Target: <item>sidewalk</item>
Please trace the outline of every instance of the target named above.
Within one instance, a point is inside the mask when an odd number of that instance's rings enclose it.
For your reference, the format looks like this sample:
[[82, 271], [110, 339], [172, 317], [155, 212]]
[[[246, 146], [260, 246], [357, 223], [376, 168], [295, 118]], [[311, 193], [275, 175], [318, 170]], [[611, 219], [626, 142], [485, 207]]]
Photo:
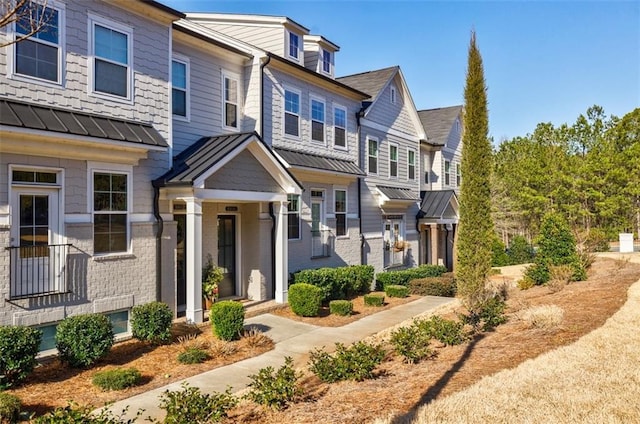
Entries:
[[297, 367], [304, 365], [308, 358], [308, 353], [317, 347], [325, 347], [329, 350], [333, 350], [335, 342], [348, 344], [361, 340], [413, 317], [435, 309], [454, 300], [453, 298], [445, 298], [426, 296], [415, 301], [373, 314], [341, 327], [322, 327], [299, 322], [267, 313], [245, 320], [245, 327], [259, 329], [275, 342], [275, 348], [261, 355], [203, 373], [114, 403], [109, 409], [118, 415], [128, 406], [127, 418], [133, 418], [139, 409], [144, 409], [143, 417], [162, 418], [164, 412], [158, 407], [160, 395], [166, 390], [181, 390], [180, 385], [185, 381], [207, 393], [216, 391], [223, 392], [230, 385], [234, 393], [244, 389], [250, 381], [249, 376], [255, 374], [262, 368], [269, 366], [277, 368], [284, 364], [284, 356], [292, 356]]

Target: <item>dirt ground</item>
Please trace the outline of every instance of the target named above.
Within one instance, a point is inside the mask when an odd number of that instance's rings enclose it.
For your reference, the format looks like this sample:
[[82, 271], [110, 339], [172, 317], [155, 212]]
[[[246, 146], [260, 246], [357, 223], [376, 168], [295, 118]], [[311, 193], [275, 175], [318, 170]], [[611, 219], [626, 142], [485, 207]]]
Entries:
[[[599, 258], [592, 268], [588, 281], [570, 284], [561, 291], [552, 294], [546, 287], [535, 287], [527, 291], [513, 290], [508, 301], [509, 322], [489, 333], [485, 333], [462, 346], [446, 347], [437, 346], [437, 357], [414, 365], [404, 364], [400, 358], [390, 353], [380, 368], [376, 379], [359, 383], [345, 382], [327, 385], [306, 371], [302, 381], [306, 398], [281, 412], [267, 410], [245, 402], [231, 412], [228, 422], [253, 423], [366, 423], [393, 413], [405, 419], [413, 416], [417, 405], [456, 392], [497, 371], [515, 366], [542, 353], [570, 343], [600, 326], [625, 303], [629, 286], [640, 278], [640, 265]], [[204, 327], [204, 331], [194, 340], [153, 348], [133, 340], [115, 345], [108, 357], [91, 370], [71, 370], [54, 360], [36, 369], [26, 384], [9, 392], [21, 398], [25, 410], [43, 412], [72, 400], [78, 403], [100, 406], [106, 402], [122, 399], [216, 367], [257, 355], [272, 348], [272, 342], [249, 337], [236, 342], [231, 348], [222, 346], [212, 336], [210, 327]], [[119, 392], [103, 392], [91, 384], [91, 378], [99, 370], [115, 367], [136, 367], [143, 375], [144, 385]], [[554, 304], [564, 309], [564, 322], [559, 328], [544, 331], [529, 328], [516, 318], [519, 310], [541, 304]], [[334, 317], [324, 311], [319, 318], [301, 318], [293, 316], [286, 308], [273, 313], [319, 325], [338, 326], [381, 310], [363, 306], [361, 298], [354, 300], [354, 315], [350, 317]], [[202, 343], [217, 354], [207, 362], [197, 365], [183, 365], [177, 362], [177, 356], [187, 343]], [[384, 309], [413, 299], [388, 299]]]

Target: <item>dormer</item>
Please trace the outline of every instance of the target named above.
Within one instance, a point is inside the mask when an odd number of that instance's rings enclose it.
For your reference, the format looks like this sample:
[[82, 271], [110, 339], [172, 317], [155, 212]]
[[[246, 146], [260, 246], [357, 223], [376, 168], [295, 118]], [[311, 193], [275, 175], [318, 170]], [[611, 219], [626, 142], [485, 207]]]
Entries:
[[304, 39], [305, 61], [304, 66], [309, 69], [326, 76], [333, 78], [335, 77], [335, 55], [338, 50], [339, 52], [339, 46], [321, 36], [315, 35], [306, 35]]
[[287, 19], [284, 23], [285, 46], [284, 57], [292, 61], [301, 65], [304, 65], [305, 61], [304, 42], [305, 32], [301, 31], [302, 27], [298, 25], [291, 25], [296, 23]]

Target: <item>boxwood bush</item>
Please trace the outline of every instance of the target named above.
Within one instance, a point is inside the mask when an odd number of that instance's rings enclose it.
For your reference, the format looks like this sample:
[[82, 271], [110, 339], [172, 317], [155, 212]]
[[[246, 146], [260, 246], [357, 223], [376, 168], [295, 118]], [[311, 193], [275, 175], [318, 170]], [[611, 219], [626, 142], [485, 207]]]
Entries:
[[408, 287], [401, 285], [387, 285], [384, 290], [386, 295], [390, 297], [394, 297], [401, 298], [407, 297], [409, 295], [409, 291]]
[[15, 423], [19, 422], [20, 415], [22, 406], [19, 398], [13, 395], [8, 393], [0, 392], [0, 423]]
[[6, 389], [24, 380], [32, 371], [36, 363], [35, 357], [37, 355], [42, 335], [41, 331], [30, 327], [16, 326], [0, 326], [0, 390]]
[[58, 324], [55, 337], [56, 341], [56, 346], [59, 352], [61, 360], [68, 363], [71, 367], [88, 367], [108, 354], [114, 342], [114, 334], [110, 320], [105, 315], [99, 314], [83, 314], [66, 318]]
[[343, 316], [350, 316], [353, 311], [353, 302], [348, 300], [332, 300], [329, 304], [330, 313], [333, 314]]
[[403, 357], [406, 362], [411, 363], [416, 363], [423, 359], [430, 357], [434, 354], [433, 350], [429, 346], [431, 337], [430, 334], [422, 330], [419, 326], [414, 323], [413, 325], [398, 328], [392, 332], [390, 340], [395, 352]]
[[431, 296], [454, 297], [456, 293], [457, 288], [455, 279], [452, 273], [446, 273], [439, 277], [430, 277], [414, 279], [409, 282], [408, 287], [410, 293], [425, 296]]
[[122, 390], [137, 385], [141, 379], [141, 374], [136, 368], [118, 368], [114, 369], [111, 369], [98, 372], [92, 377], [92, 384], [106, 391], [111, 390]]
[[364, 304], [367, 306], [371, 306], [380, 307], [384, 305], [384, 295], [377, 293], [372, 293], [370, 294], [364, 295]]
[[423, 332], [431, 338], [433, 338], [448, 346], [463, 344], [467, 339], [467, 335], [464, 331], [464, 323], [458, 321], [448, 320], [436, 315], [435, 315], [428, 319], [417, 320], [414, 324]]
[[225, 392], [202, 393], [199, 388], [190, 386], [186, 382], [181, 385], [182, 390], [174, 391], [167, 390], [160, 396], [160, 408], [166, 411], [166, 416], [163, 423], [168, 424], [203, 423], [213, 423], [218, 422], [227, 417], [227, 412], [238, 404], [238, 398], [232, 395], [230, 386]]
[[132, 309], [132, 315], [131, 324], [133, 337], [142, 341], [160, 345], [168, 343], [171, 339], [171, 329], [173, 318], [173, 314], [168, 305], [161, 302], [151, 302], [149, 303], [136, 306]]
[[404, 270], [392, 271], [383, 272], [376, 274], [376, 290], [383, 290], [388, 285], [402, 285], [407, 286], [410, 281], [414, 279], [430, 277], [438, 277], [447, 272], [446, 267], [439, 265], [421, 265], [421, 266]]
[[322, 300], [327, 301], [347, 298], [355, 295], [367, 293], [370, 289], [372, 284], [374, 273], [374, 268], [370, 265], [355, 265], [355, 266], [301, 270], [293, 274], [293, 283], [306, 283], [322, 288]]
[[340, 343], [336, 343], [336, 352], [332, 355], [328, 353], [323, 349], [316, 349], [310, 353], [309, 369], [321, 380], [328, 383], [346, 380], [351, 380], [360, 381], [374, 377], [374, 370], [382, 361], [386, 355], [385, 350], [379, 345], [370, 344], [363, 341], [355, 343], [348, 347]]
[[310, 284], [302, 283], [297, 283], [289, 286], [288, 297], [288, 301], [292, 311], [297, 315], [307, 317], [317, 316], [319, 313], [322, 301], [322, 288]]
[[213, 304], [210, 311], [209, 318], [212, 324], [214, 333], [218, 338], [226, 341], [230, 341], [239, 338], [242, 332], [244, 325], [245, 310], [241, 303], [233, 301], [221, 301]]
[[209, 354], [204, 350], [198, 347], [189, 347], [179, 354], [177, 358], [179, 363], [186, 364], [198, 364], [203, 362], [210, 358]]

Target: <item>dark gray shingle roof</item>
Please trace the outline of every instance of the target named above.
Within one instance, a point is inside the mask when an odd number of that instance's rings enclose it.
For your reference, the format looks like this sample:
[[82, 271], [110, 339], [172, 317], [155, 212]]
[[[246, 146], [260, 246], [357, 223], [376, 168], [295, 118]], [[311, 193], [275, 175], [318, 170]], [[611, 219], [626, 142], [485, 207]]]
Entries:
[[425, 131], [430, 144], [439, 145], [445, 145], [448, 137], [456, 118], [461, 114], [463, 105], [457, 105], [455, 106], [417, 111]]
[[289, 164], [293, 166], [297, 166], [307, 168], [317, 169], [352, 175], [365, 175], [354, 162], [342, 159], [333, 158], [279, 148], [274, 148], [275, 152], [279, 155]]
[[0, 124], [4, 125], [29, 129], [40, 130], [126, 142], [148, 146], [167, 147], [167, 142], [153, 126], [145, 123], [129, 121], [91, 114], [5, 99], [0, 99]]
[[399, 66], [394, 66], [388, 68], [360, 73], [336, 78], [337, 81], [352, 87], [358, 90], [369, 94], [372, 100], [376, 99], [381, 91], [392, 76], [399, 70]]
[[416, 194], [409, 189], [385, 186], [379, 186], [375, 186], [383, 195], [392, 200], [406, 200], [415, 201], [419, 200]]
[[420, 210], [418, 213], [418, 219], [437, 219], [442, 218], [453, 197], [457, 199], [455, 192], [452, 190], [439, 190], [437, 191], [426, 191], [422, 200]]

